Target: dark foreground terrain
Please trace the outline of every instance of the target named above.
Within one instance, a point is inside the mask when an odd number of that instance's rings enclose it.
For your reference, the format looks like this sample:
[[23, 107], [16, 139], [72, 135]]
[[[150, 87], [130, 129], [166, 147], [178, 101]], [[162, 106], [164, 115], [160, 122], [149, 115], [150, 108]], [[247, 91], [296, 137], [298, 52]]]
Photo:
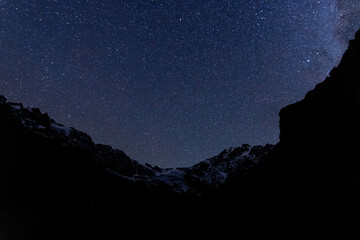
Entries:
[[280, 142], [274, 146], [243, 146], [226, 150], [214, 157], [189, 168], [163, 169], [134, 161], [121, 151], [105, 145], [95, 144], [87, 134], [59, 124], [38, 109], [25, 108], [20, 104], [7, 102], [6, 97], [0, 97], [0, 239], [111, 239], [144, 236], [148, 237], [171, 238], [184, 234], [190, 237], [198, 234], [203, 237], [218, 234], [225, 236], [232, 234], [238, 238], [252, 236], [287, 236], [291, 238], [301, 235], [354, 237], [359, 235], [360, 227], [360, 31], [350, 44], [339, 66], [331, 71], [330, 76], [308, 93], [303, 100], [282, 109], [280, 113]]

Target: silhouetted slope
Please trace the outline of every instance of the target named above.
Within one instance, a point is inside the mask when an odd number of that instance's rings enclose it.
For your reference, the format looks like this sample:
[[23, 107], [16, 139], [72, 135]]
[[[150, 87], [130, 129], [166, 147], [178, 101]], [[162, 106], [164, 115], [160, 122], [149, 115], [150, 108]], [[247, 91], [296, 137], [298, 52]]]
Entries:
[[269, 215], [269, 221], [288, 224], [297, 227], [301, 227], [304, 231], [314, 228], [325, 233], [338, 232], [346, 229], [345, 234], [358, 229], [360, 225], [360, 133], [360, 30], [352, 40], [338, 67], [333, 69], [324, 82], [320, 83], [301, 101], [283, 108], [280, 112], [280, 141], [272, 153], [268, 162], [268, 177], [272, 184], [266, 185], [272, 200], [272, 210]]
[[[124, 233], [131, 230], [135, 222], [140, 226], [145, 226], [146, 221], [152, 221], [143, 217], [153, 212], [152, 207], [167, 206], [167, 201], [172, 202], [173, 195], [165, 190], [163, 194], [166, 198], [160, 194], [151, 192], [144, 184], [130, 182], [107, 171], [107, 168], [112, 166], [113, 162], [110, 156], [113, 150], [95, 145], [89, 136], [77, 130], [60, 125], [38, 110], [25, 108], [20, 104], [7, 103], [5, 97], [0, 97], [0, 221], [0, 239], [62, 239], [66, 238], [91, 239], [103, 238], [110, 233], [115, 233], [119, 227]], [[130, 175], [135, 163], [120, 151], [116, 151], [113, 155], [120, 164], [116, 164], [116, 169], [123, 169], [123, 174], [127, 170]]]
[[[47, 115], [38, 114], [38, 109], [18, 111], [22, 106], [15, 104], [6, 104], [6, 100], [1, 96], [0, 103], [0, 183], [0, 204], [1, 226], [0, 239], [31, 239], [36, 237], [44, 239], [54, 238], [54, 234], [60, 231], [59, 227], [74, 226], [78, 219], [86, 219], [92, 200], [92, 187], [96, 180], [93, 176], [93, 164], [88, 161], [92, 155], [87, 145], [92, 143], [88, 137], [79, 133], [79, 143], [72, 145], [65, 145], [66, 139], [57, 137], [57, 130], [47, 132], [48, 137], [36, 134], [36, 130], [43, 131], [41, 127], [33, 131], [23, 125], [32, 124], [25, 119], [31, 120], [38, 117], [38, 122], [50, 125], [54, 123], [54, 127], [61, 127], [49, 119]], [[19, 118], [16, 114], [21, 114], [25, 118]]]

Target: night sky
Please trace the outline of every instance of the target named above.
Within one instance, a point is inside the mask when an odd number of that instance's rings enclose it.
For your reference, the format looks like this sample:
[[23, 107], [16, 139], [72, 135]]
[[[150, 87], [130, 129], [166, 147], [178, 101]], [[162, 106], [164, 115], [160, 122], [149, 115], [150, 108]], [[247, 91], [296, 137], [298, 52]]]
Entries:
[[283, 106], [302, 99], [307, 92], [324, 79], [332, 68], [338, 64], [351, 39], [360, 26], [360, 2], [356, 0], [208, 0], [96, 0], [48, 0], [0, 0], [0, 93], [6, 96], [10, 101], [21, 102], [30, 107], [38, 107], [57, 121], [88, 133], [96, 143], [109, 144], [126, 152], [131, 158], [163, 167], [189, 166], [217, 154], [224, 149], [247, 143], [254, 145], [278, 142], [278, 112]]

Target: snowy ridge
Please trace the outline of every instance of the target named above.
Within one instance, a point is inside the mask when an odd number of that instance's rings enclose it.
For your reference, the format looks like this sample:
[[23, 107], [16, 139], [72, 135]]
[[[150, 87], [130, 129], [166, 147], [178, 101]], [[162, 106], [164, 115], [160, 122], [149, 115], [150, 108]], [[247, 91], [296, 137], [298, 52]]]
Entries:
[[[121, 176], [129, 180], [137, 182], [143, 182], [151, 187], [155, 187], [162, 185], [175, 192], [182, 193], [191, 193], [201, 195], [205, 191], [216, 189], [225, 183], [228, 178], [235, 174], [240, 174], [256, 166], [261, 158], [267, 154], [273, 147], [272, 145], [260, 146], [252, 146], [245, 144], [240, 147], [235, 148], [231, 148], [220, 153], [219, 155], [201, 162], [191, 167], [185, 168], [177, 168], [161, 169], [157, 167], [152, 167], [146, 163], [147, 170], [152, 171], [145, 175], [141, 175], [135, 174], [131, 176], [112, 171], [116, 175]], [[143, 168], [143, 165], [139, 164], [137, 168]]]
[[20, 103], [12, 103], [10, 102], [6, 103], [6, 100], [3, 96], [0, 101], [0, 104], [7, 108], [9, 114], [13, 119], [14, 121], [19, 123], [26, 129], [36, 134], [47, 138], [56, 139], [60, 140], [63, 145], [69, 145], [88, 148], [93, 146], [94, 144], [91, 139], [87, 134], [75, 129], [72, 127], [67, 127], [63, 125], [58, 123], [53, 119], [50, 118], [47, 113], [43, 113], [37, 108], [33, 108], [25, 107]]

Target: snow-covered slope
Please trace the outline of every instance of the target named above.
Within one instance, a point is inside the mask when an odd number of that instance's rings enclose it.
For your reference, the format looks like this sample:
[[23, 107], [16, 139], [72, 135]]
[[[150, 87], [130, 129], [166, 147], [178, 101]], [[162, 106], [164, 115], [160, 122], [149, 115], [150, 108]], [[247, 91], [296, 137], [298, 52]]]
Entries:
[[[248, 170], [255, 167], [259, 163], [260, 159], [268, 153], [273, 147], [272, 145], [260, 146], [252, 146], [245, 144], [240, 147], [232, 148], [222, 151], [219, 155], [201, 162], [191, 167], [184, 168], [168, 169], [154, 168], [147, 164], [145, 167], [150, 171], [146, 174], [134, 174], [131, 176], [112, 170], [113, 173], [126, 178], [132, 181], [141, 181], [152, 187], [160, 186], [165, 186], [176, 192], [183, 193], [192, 193], [200, 195], [205, 192], [216, 189], [224, 184], [228, 178], [235, 174], [244, 174]], [[138, 168], [142, 168], [145, 166], [139, 165]]]
[[67, 127], [63, 125], [58, 123], [53, 119], [50, 118], [47, 113], [43, 114], [41, 112], [38, 108], [31, 108], [25, 107], [20, 103], [15, 103], [7, 102], [5, 97], [0, 96], [0, 103], [2, 107], [6, 109], [8, 114], [7, 117], [10, 117], [14, 123], [22, 125], [25, 129], [30, 131], [37, 135], [40, 135], [47, 138], [56, 139], [60, 141], [64, 145], [68, 145], [79, 146], [87, 148], [91, 148], [94, 144], [91, 139], [87, 134], [77, 130], [71, 127]]
[[217, 187], [225, 183], [226, 180], [231, 176], [236, 173], [250, 169], [256, 166], [262, 157], [268, 153], [272, 149], [273, 145], [259, 146], [251, 146], [247, 144], [244, 144], [240, 147], [232, 148], [222, 151], [219, 155], [201, 162], [185, 170], [188, 172], [188, 173], [199, 178], [201, 182]]

